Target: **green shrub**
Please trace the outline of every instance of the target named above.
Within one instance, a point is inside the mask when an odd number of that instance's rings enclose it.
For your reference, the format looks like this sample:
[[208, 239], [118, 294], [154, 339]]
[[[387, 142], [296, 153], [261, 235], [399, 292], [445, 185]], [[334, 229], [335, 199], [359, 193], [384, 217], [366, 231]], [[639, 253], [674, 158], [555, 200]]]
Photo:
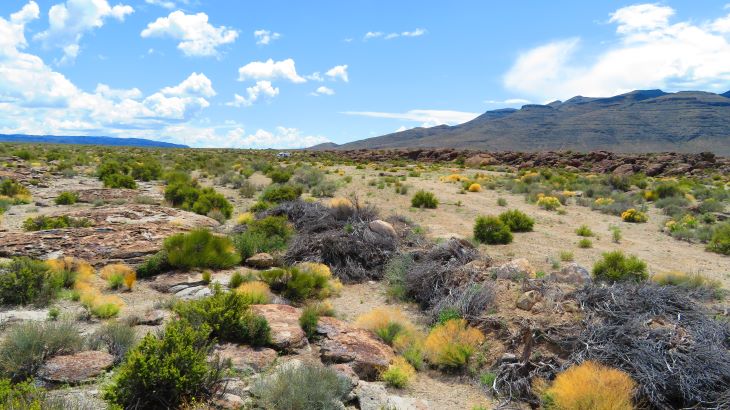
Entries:
[[500, 206], [504, 207], [508, 204], [506, 199], [504, 198], [498, 198], [497, 201], [497, 205]]
[[135, 180], [148, 181], [156, 180], [160, 178], [162, 174], [162, 167], [158, 161], [152, 157], [146, 156], [138, 161], [132, 162], [130, 166], [130, 174]]
[[331, 271], [325, 265], [310, 263], [303, 263], [293, 267], [271, 269], [260, 273], [261, 279], [269, 285], [273, 291], [281, 292], [287, 298], [296, 302], [301, 302], [311, 298], [322, 299], [331, 295], [334, 290], [331, 280]]
[[561, 251], [559, 255], [561, 261], [566, 262], [570, 262], [574, 261], [574, 256], [573, 252], [569, 251]]
[[210, 187], [201, 187], [197, 180], [191, 179], [189, 175], [184, 173], [177, 172], [166, 175], [167, 184], [164, 194], [165, 199], [174, 207], [194, 212], [203, 215], [207, 215], [212, 211], [217, 210], [226, 218], [231, 218], [233, 207], [225, 197]]
[[602, 259], [595, 263], [593, 269], [593, 275], [597, 280], [614, 281], [645, 281], [648, 277], [648, 273], [646, 263], [642, 261], [633, 255], [627, 257], [620, 251], [607, 252], [603, 254]]
[[46, 303], [52, 299], [63, 284], [61, 280], [54, 280], [47, 264], [40, 261], [36, 261], [26, 257], [19, 257], [0, 265], [0, 305], [24, 305], [34, 303], [42, 304]]
[[31, 322], [19, 323], [8, 330], [0, 346], [0, 373], [16, 381], [23, 380], [34, 375], [48, 357], [59, 354], [69, 354], [74, 353], [82, 349], [84, 341], [73, 323], [64, 321]]
[[134, 328], [122, 322], [110, 322], [97, 330], [91, 337], [89, 344], [95, 349], [106, 348], [107, 351], [115, 357], [115, 363], [121, 362], [124, 358], [129, 350], [135, 345], [137, 338]]
[[386, 370], [380, 375], [381, 379], [389, 386], [396, 388], [403, 388], [407, 386], [409, 382], [415, 374], [415, 368], [405, 359], [401, 357], [396, 357]]
[[271, 216], [256, 220], [249, 223], [246, 231], [240, 234], [233, 236], [232, 241], [243, 261], [256, 253], [265, 252], [271, 252], [277, 250], [285, 249], [288, 241], [293, 234], [293, 230], [289, 225], [287, 218], [282, 216]]
[[274, 168], [266, 174], [271, 178], [273, 183], [283, 184], [289, 181], [292, 176], [292, 172], [290, 170], [283, 168]]
[[259, 198], [262, 201], [277, 204], [283, 202], [296, 200], [302, 194], [303, 190], [301, 186], [288, 184], [282, 185], [276, 184], [272, 184], [262, 192]]
[[593, 231], [585, 224], [580, 226], [580, 227], [576, 229], [576, 233], [578, 236], [585, 237], [590, 237], [594, 236], [594, 235]]
[[437, 320], [437, 324], [443, 324], [450, 320], [455, 319], [461, 319], [463, 318], [460, 312], [455, 308], [446, 308], [441, 310], [438, 314]]
[[102, 179], [105, 187], [110, 188], [119, 188], [136, 189], [137, 185], [135, 181], [131, 176], [123, 174], [119, 174], [115, 173], [106, 176]]
[[578, 241], [578, 247], [584, 249], [592, 248], [592, 242], [590, 239], [586, 238], [583, 238]]
[[22, 382], [13, 384], [10, 379], [0, 379], [0, 409], [7, 410], [61, 410], [63, 407], [56, 406], [47, 400], [47, 396], [45, 390], [36, 386], [30, 381]]
[[299, 319], [299, 323], [302, 329], [310, 340], [316, 335], [317, 326], [319, 319], [319, 311], [316, 306], [308, 305], [303, 309]]
[[57, 205], [70, 205], [75, 204], [78, 200], [78, 196], [75, 192], [64, 191], [57, 196], [54, 201]]
[[248, 281], [241, 272], [237, 271], [232, 274], [232, 275], [229, 281], [228, 287], [231, 289], [235, 289], [237, 288], [245, 282]]
[[667, 198], [681, 195], [682, 192], [678, 184], [671, 182], [667, 182], [665, 183], [661, 183], [656, 186], [653, 190], [659, 198], [664, 199], [662, 198]]
[[525, 214], [525, 213], [515, 209], [516, 210], [509, 210], [499, 215], [499, 219], [506, 225], [509, 227], [511, 232], [528, 232], [533, 230], [534, 220]]
[[244, 296], [234, 292], [226, 292], [216, 286], [212, 296], [198, 300], [177, 303], [173, 308], [178, 315], [196, 327], [204, 325], [210, 329], [211, 336], [223, 341], [245, 343], [255, 346], [267, 345], [270, 341], [270, 329], [266, 320], [252, 312]]
[[707, 250], [717, 253], [725, 255], [730, 255], [730, 222], [726, 222], [714, 228], [711, 238], [707, 246]]
[[507, 244], [512, 242], [513, 236], [508, 225], [504, 224], [500, 218], [492, 216], [479, 216], [476, 220], [473, 231], [474, 237], [478, 242], [489, 244]]
[[232, 243], [227, 237], [217, 236], [204, 229], [200, 229], [185, 233], [177, 234], [167, 238], [164, 242], [164, 248], [167, 254], [167, 260], [172, 267], [181, 268], [204, 268], [223, 269], [232, 267], [240, 262], [240, 256], [235, 252], [235, 248]]
[[433, 193], [422, 190], [420, 190], [413, 196], [411, 201], [411, 205], [416, 208], [424, 208], [433, 209], [437, 208], [438, 204], [438, 200]]
[[341, 409], [341, 402], [349, 391], [349, 381], [339, 376], [334, 370], [317, 364], [304, 363], [300, 365], [283, 366], [276, 372], [269, 377], [261, 378], [253, 387], [252, 391], [260, 400], [260, 405], [264, 408], [274, 410], [307, 410], [311, 409], [332, 410]]
[[0, 183], [0, 195], [10, 197], [21, 195], [29, 195], [30, 193], [27, 188], [22, 185], [14, 180], [10, 179], [3, 179]]
[[386, 265], [384, 271], [384, 277], [388, 286], [387, 292], [389, 297], [402, 301], [408, 300], [406, 284], [406, 273], [409, 267], [413, 262], [412, 256], [408, 254], [401, 254], [391, 258]]
[[124, 274], [122, 273], [113, 273], [107, 278], [107, 282], [110, 288], [114, 290], [121, 288], [124, 283]]
[[157, 337], [149, 332], [136, 347], [130, 351], [117, 372], [113, 381], [104, 391], [104, 398], [125, 408], [163, 409], [178, 408], [181, 404], [208, 397], [212, 394], [214, 384], [221, 379], [221, 369], [209, 364], [208, 356], [213, 346], [209, 339], [210, 329], [206, 324], [194, 326], [183, 320], [178, 320], [167, 325], [162, 336]]
[[27, 218], [23, 223], [23, 229], [27, 231], [37, 231], [55, 229], [88, 227], [92, 225], [91, 221], [85, 218], [75, 218], [67, 216], [46, 216], [42, 215], [40, 216]]
[[173, 268], [168, 261], [168, 256], [166, 250], [162, 250], [150, 256], [137, 268], [136, 272], [138, 278], [147, 278], [167, 271]]

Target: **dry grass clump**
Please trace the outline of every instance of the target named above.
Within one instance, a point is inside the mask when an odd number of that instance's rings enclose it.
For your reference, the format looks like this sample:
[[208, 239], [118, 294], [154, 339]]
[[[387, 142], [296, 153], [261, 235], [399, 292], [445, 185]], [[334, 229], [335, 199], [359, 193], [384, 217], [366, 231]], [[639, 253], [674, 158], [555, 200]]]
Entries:
[[250, 281], [242, 284], [236, 288], [236, 292], [243, 296], [248, 304], [265, 304], [270, 303], [272, 296], [269, 286], [265, 283], [260, 281]]
[[353, 215], [355, 211], [355, 208], [353, 204], [349, 199], [342, 197], [335, 197], [330, 200], [328, 205], [334, 215], [336, 219], [346, 219]]
[[388, 385], [397, 388], [403, 388], [407, 386], [409, 382], [416, 374], [416, 369], [405, 359], [401, 357], [396, 357], [386, 370], [381, 373], [380, 378]]
[[111, 288], [116, 289], [120, 287], [123, 283], [129, 291], [132, 289], [136, 281], [136, 272], [130, 267], [124, 264], [111, 264], [103, 267], [99, 272], [100, 277], [108, 281]]
[[457, 369], [465, 366], [476, 349], [484, 342], [485, 338], [481, 331], [468, 325], [464, 319], [451, 319], [440, 325], [434, 327], [427, 337], [424, 343], [424, 352], [429, 362], [435, 365], [443, 367]]
[[720, 299], [725, 292], [722, 288], [722, 283], [718, 280], [706, 276], [698, 273], [693, 274], [677, 271], [670, 271], [654, 274], [650, 279], [657, 284], [665, 286], [676, 286], [691, 290], [699, 291], [703, 296], [711, 296]]
[[481, 185], [478, 183], [471, 183], [468, 188], [467, 190], [470, 192], [480, 192], [482, 189]]
[[255, 218], [252, 212], [245, 212], [240, 214], [236, 217], [236, 221], [237, 225], [244, 225], [248, 224], [254, 220]]
[[[78, 274], [74, 288], [78, 292], [81, 303], [93, 316], [104, 319], [117, 316], [125, 303], [116, 295], [104, 295], [93, 285], [93, 274], [87, 271], [83, 274]], [[136, 276], [135, 272], [124, 265], [109, 265], [101, 270], [105, 273], [101, 276], [109, 278], [118, 277], [119, 272], [130, 272]], [[122, 280], [124, 280], [124, 273], [121, 273]], [[129, 270], [122, 269], [123, 267]]]
[[560, 373], [549, 387], [542, 389], [538, 381], [534, 389], [541, 391], [542, 401], [546, 408], [554, 408], [564, 410], [633, 410], [632, 396], [637, 385], [628, 374], [620, 370], [611, 368], [592, 361], [587, 361], [579, 365], [575, 365]]
[[469, 180], [470, 179], [466, 176], [458, 174], [451, 174], [447, 176], [441, 176], [439, 179], [441, 182], [452, 183], [464, 182]]
[[401, 309], [393, 307], [378, 307], [369, 312], [358, 317], [355, 322], [356, 326], [372, 331], [374, 333], [386, 343], [393, 346], [396, 340], [400, 338], [398, 344], [403, 344], [407, 335], [411, 335], [416, 333], [416, 328], [407, 318]]

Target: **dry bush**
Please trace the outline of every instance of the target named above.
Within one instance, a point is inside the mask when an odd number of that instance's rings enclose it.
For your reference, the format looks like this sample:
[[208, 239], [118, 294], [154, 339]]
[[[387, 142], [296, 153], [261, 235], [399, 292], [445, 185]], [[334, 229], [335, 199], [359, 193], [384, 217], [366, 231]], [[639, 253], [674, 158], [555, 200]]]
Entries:
[[554, 407], [563, 410], [633, 410], [632, 397], [636, 384], [626, 372], [608, 367], [592, 361], [587, 361], [579, 365], [575, 365], [558, 374], [551, 386], [544, 390], [542, 394], [546, 407]]
[[416, 370], [407, 360], [401, 357], [396, 357], [386, 370], [381, 373], [380, 378], [388, 385], [397, 388], [402, 388], [406, 387], [411, 379], [415, 376]]
[[242, 284], [236, 288], [236, 292], [243, 296], [247, 304], [265, 304], [270, 303], [272, 296], [269, 286], [265, 283], [260, 281], [250, 281]]
[[393, 307], [378, 307], [369, 312], [358, 317], [355, 322], [356, 326], [372, 331], [374, 333], [385, 342], [393, 347], [396, 338], [401, 338], [400, 343], [404, 343], [402, 335], [409, 334], [416, 334], [416, 327], [410, 322], [401, 309]]
[[468, 362], [471, 356], [479, 345], [483, 343], [485, 338], [481, 331], [468, 325], [464, 319], [452, 319], [441, 325], [434, 327], [427, 337], [424, 343], [424, 351], [429, 362], [435, 365], [450, 368], [463, 368]]
[[332, 212], [336, 219], [341, 220], [345, 220], [351, 217], [355, 213], [355, 209], [353, 203], [349, 199], [341, 197], [337, 197], [329, 200], [329, 206]]

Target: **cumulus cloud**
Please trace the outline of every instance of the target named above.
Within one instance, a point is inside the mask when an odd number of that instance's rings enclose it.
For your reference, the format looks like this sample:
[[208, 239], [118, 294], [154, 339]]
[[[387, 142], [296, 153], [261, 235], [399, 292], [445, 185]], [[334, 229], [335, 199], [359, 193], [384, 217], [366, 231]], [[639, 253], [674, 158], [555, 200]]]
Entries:
[[349, 80], [347, 69], [348, 69], [348, 65], [340, 65], [333, 67], [324, 74], [330, 78], [330, 79], [335, 80], [340, 79], [345, 82], [348, 82]]
[[120, 101], [126, 99], [137, 100], [143, 96], [142, 92], [138, 88], [126, 89], [114, 89], [107, 85], [99, 82], [95, 90], [95, 94], [99, 95], [105, 98], [112, 100]]
[[330, 141], [328, 138], [321, 136], [305, 135], [298, 129], [279, 126], [274, 131], [270, 131], [259, 129], [255, 132], [251, 134], [246, 134], [241, 130], [235, 130], [229, 135], [238, 147], [257, 148], [303, 148]]
[[480, 114], [478, 113], [444, 110], [424, 110], [419, 109], [412, 110], [402, 113], [376, 112], [370, 111], [351, 111], [343, 112], [343, 114], [369, 117], [374, 118], [379, 118], [403, 120], [421, 123], [421, 126], [428, 127], [445, 124], [451, 125], [460, 124], [472, 120]]
[[417, 28], [411, 31], [394, 32], [386, 33], [378, 31], [372, 31], [368, 32], [363, 36], [363, 40], [366, 41], [372, 39], [381, 38], [387, 40], [394, 39], [400, 37], [419, 37], [427, 33], [427, 30], [422, 28]]
[[282, 61], [275, 61], [269, 58], [266, 62], [254, 61], [249, 63], [239, 68], [239, 81], [251, 80], [265, 80], [284, 79], [294, 83], [305, 83], [306, 79], [297, 74], [294, 60], [290, 58]]
[[246, 88], [247, 98], [238, 94], [234, 94], [234, 100], [230, 102], [226, 103], [226, 105], [236, 107], [247, 107], [253, 105], [259, 98], [261, 96], [272, 98], [279, 94], [279, 88], [273, 87], [271, 82], [266, 80], [256, 81], [256, 85]]
[[161, 17], [150, 23], [141, 33], [142, 38], [157, 37], [168, 37], [180, 41], [177, 47], [187, 56], [219, 56], [218, 48], [226, 44], [232, 43], [238, 38], [238, 31], [224, 26], [215, 27], [208, 22], [208, 15], [202, 12], [195, 14], [186, 14], [179, 10], [171, 13], [166, 17]]
[[189, 0], [179, 0], [175, 1], [171, 0], [146, 0], [144, 1], [148, 4], [159, 6], [168, 9], [173, 9], [179, 6], [177, 4], [181, 4], [185, 5], [189, 4]]
[[328, 87], [324, 86], [319, 86], [313, 93], [312, 91], [312, 95], [316, 96], [325, 95], [334, 95], [335, 91], [332, 89]]
[[273, 32], [266, 30], [260, 29], [262, 30], [256, 30], [253, 34], [256, 40], [256, 44], [261, 45], [267, 45], [271, 43], [271, 42], [280, 38], [281, 34], [277, 32]]
[[617, 40], [609, 43], [597, 53], [582, 55], [583, 41], [578, 37], [553, 41], [522, 53], [504, 76], [504, 84], [506, 88], [543, 100], [564, 99], [576, 95], [597, 96], [609, 96], [637, 89], [660, 88], [667, 90], [696, 89], [719, 92], [727, 91], [730, 80], [730, 14], [712, 20], [699, 23], [691, 21], [670, 22], [676, 11], [672, 7], [656, 4], [640, 4], [621, 8], [610, 14], [608, 22], [616, 25]]
[[49, 29], [37, 34], [34, 38], [43, 42], [45, 47], [54, 47], [62, 49], [64, 54], [59, 63], [68, 63], [73, 62], [80, 52], [80, 42], [84, 34], [103, 26], [106, 20], [113, 19], [124, 22], [125, 17], [135, 11], [132, 6], [121, 4], [111, 6], [107, 0], [69, 0], [64, 3], [55, 4], [48, 11]]

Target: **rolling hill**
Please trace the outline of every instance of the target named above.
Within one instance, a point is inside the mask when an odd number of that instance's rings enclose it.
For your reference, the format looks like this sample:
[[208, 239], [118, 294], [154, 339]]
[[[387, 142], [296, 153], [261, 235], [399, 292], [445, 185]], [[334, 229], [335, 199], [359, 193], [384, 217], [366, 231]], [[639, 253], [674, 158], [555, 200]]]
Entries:
[[504, 109], [489, 111], [468, 122], [453, 126], [442, 125], [430, 128], [417, 128], [339, 145], [336, 149], [436, 148], [450, 148], [498, 151], [529, 151], [562, 150], [586, 151], [603, 150], [619, 152], [698, 152], [709, 151], [721, 155], [730, 155], [730, 91], [723, 94], [694, 91], [667, 93], [660, 90], [639, 90], [607, 98], [574, 97], [566, 101], [557, 101], [544, 105], [526, 105], [519, 109]]
[[176, 144], [146, 139], [136, 138], [121, 138], [98, 136], [62, 136], [48, 135], [0, 134], [0, 142], [27, 143], [69, 144], [90, 145], [124, 146], [141, 147], [174, 148], [189, 148], [185, 145]]

